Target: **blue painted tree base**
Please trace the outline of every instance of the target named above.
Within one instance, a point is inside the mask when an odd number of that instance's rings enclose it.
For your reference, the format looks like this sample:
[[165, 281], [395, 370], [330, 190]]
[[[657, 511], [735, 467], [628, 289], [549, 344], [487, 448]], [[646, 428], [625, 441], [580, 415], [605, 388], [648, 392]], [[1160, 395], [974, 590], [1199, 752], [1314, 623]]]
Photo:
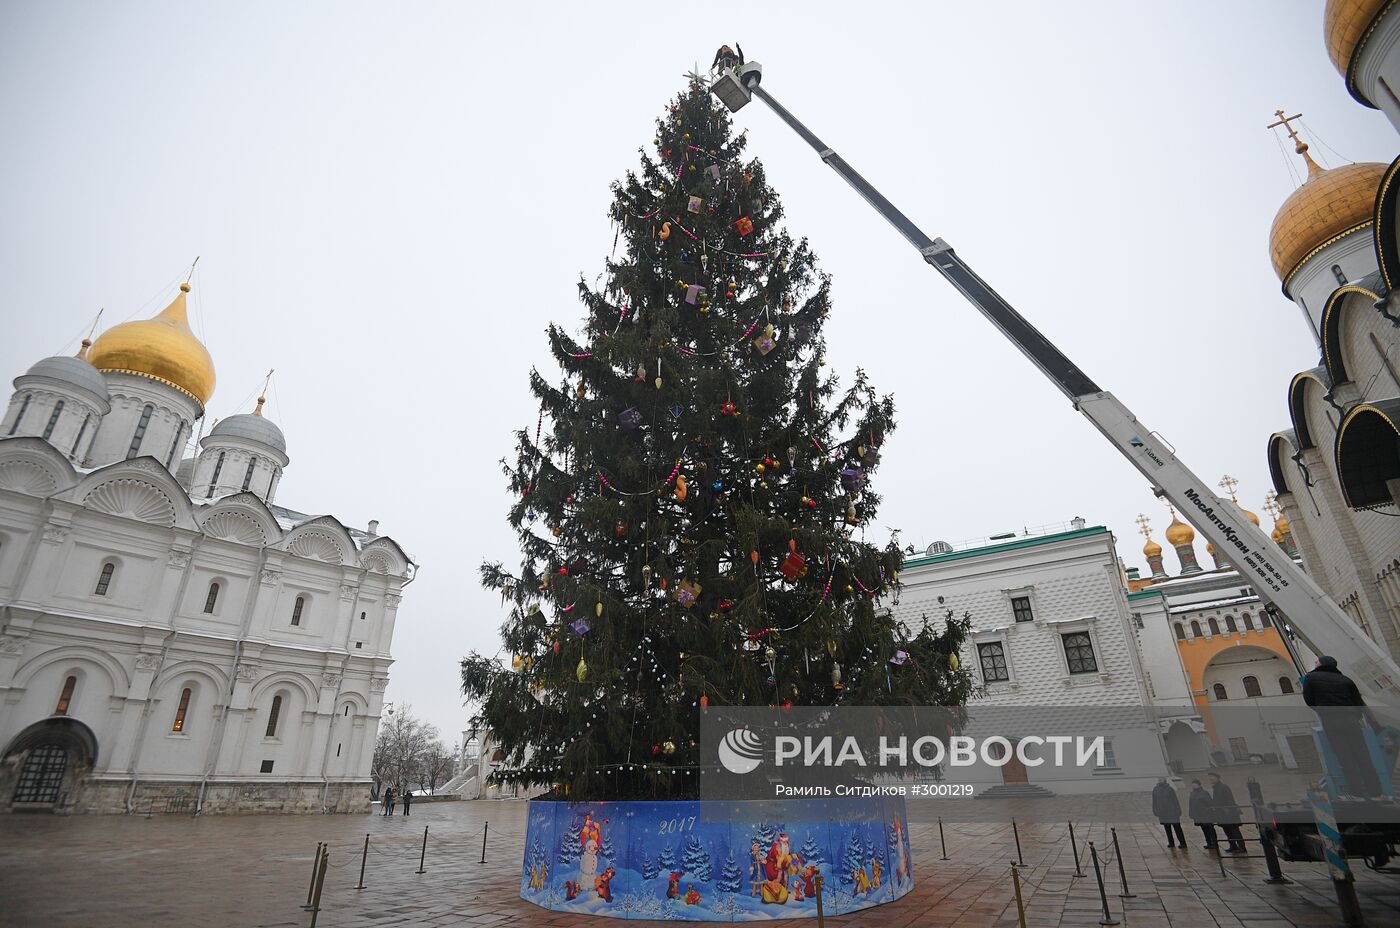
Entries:
[[767, 821], [759, 825], [705, 821], [700, 801], [570, 803], [531, 801], [520, 892], [521, 898], [547, 909], [616, 918], [705, 921], [745, 921], [816, 916], [815, 877], [824, 877], [823, 908], [826, 915], [846, 914], [898, 899], [913, 888], [904, 799], [897, 797], [802, 800], [762, 804]]

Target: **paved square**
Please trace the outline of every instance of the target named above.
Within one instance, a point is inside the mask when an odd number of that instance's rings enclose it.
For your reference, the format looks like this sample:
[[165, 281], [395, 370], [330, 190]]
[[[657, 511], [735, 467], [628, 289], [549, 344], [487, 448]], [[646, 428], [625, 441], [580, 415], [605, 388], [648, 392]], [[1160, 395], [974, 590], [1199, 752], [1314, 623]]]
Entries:
[[[192, 818], [184, 815], [59, 817], [14, 815], [0, 818], [0, 924], [52, 928], [148, 926], [308, 926], [311, 916], [303, 910], [316, 842], [327, 841], [332, 851], [318, 927], [518, 925], [601, 928], [603, 919], [541, 910], [517, 898], [524, 835], [524, 802], [420, 802], [409, 816], [256, 816]], [[1227, 858], [1221, 863], [1193, 843], [1189, 852], [1168, 852], [1160, 828], [1132, 824], [1118, 831], [1132, 899], [1120, 899], [1116, 860], [1104, 869], [1111, 912], [1124, 926], [1254, 928], [1339, 925], [1332, 887], [1321, 864], [1283, 864], [1291, 885], [1267, 886], [1262, 858]], [[1016, 855], [1009, 825], [948, 825], [948, 861], [941, 860], [937, 826], [911, 824], [917, 888], [898, 902], [830, 921], [834, 925], [911, 928], [1016, 926], [1016, 912], [1008, 864]], [[1027, 926], [1097, 926], [1102, 910], [1086, 852], [1086, 879], [1073, 879], [1073, 859], [1064, 826], [1022, 826]], [[1358, 864], [1357, 884], [1370, 926], [1400, 926], [1400, 876], [1373, 874]], [[1076, 828], [1081, 845], [1091, 839], [1111, 859], [1111, 839], [1105, 826]], [[364, 890], [355, 890], [365, 833], [371, 836]], [[429, 827], [425, 873], [417, 874], [424, 826]], [[488, 821], [487, 864], [480, 864], [483, 831]], [[760, 923], [812, 926], [815, 920]]]

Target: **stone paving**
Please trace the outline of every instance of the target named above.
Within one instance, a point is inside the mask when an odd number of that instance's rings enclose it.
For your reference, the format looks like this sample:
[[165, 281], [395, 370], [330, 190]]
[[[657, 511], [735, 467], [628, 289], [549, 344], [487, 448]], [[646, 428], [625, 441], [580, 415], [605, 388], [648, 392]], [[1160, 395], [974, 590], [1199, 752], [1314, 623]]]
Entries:
[[[328, 841], [332, 852], [318, 925], [327, 928], [526, 925], [550, 928], [601, 928], [608, 921], [542, 910], [518, 899], [518, 876], [524, 838], [524, 802], [418, 803], [409, 818], [373, 815], [193, 817], [180, 815], [63, 817], [14, 815], [0, 818], [0, 924], [49, 928], [149, 926], [242, 926], [305, 928], [312, 917], [303, 910], [316, 842]], [[1192, 845], [1189, 851], [1169, 852], [1160, 829], [1139, 823], [1118, 830], [1132, 899], [1120, 899], [1116, 860], [1104, 867], [1110, 910], [1121, 924], [1138, 928], [1273, 928], [1340, 925], [1330, 880], [1320, 864], [1283, 864], [1291, 885], [1267, 886], [1262, 858], [1218, 858]], [[916, 890], [894, 903], [829, 921], [833, 925], [879, 928], [991, 928], [1018, 924], [1008, 865], [1016, 852], [1009, 825], [947, 825], [948, 861], [942, 861], [936, 824], [911, 824]], [[1086, 852], [1086, 879], [1075, 879], [1065, 826], [1022, 825], [1027, 926], [1096, 926], [1101, 916], [1099, 897]], [[1376, 928], [1400, 927], [1400, 876], [1373, 874], [1358, 864], [1357, 884], [1368, 923]], [[1104, 825], [1076, 827], [1081, 846], [1090, 839], [1111, 858], [1111, 840]], [[365, 833], [372, 835], [364, 890], [355, 890]], [[417, 874], [424, 826], [429, 828], [425, 873]], [[486, 864], [480, 864], [483, 831], [489, 821]], [[814, 920], [760, 923], [812, 928]]]

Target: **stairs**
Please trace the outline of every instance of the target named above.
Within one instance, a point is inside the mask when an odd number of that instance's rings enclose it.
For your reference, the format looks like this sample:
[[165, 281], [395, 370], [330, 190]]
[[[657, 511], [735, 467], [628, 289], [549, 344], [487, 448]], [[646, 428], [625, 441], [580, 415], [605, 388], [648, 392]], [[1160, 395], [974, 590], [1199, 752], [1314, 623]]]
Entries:
[[984, 790], [976, 795], [976, 799], [1040, 799], [1051, 798], [1055, 796], [1053, 792], [1043, 787], [1027, 783], [1021, 784], [1000, 784]]

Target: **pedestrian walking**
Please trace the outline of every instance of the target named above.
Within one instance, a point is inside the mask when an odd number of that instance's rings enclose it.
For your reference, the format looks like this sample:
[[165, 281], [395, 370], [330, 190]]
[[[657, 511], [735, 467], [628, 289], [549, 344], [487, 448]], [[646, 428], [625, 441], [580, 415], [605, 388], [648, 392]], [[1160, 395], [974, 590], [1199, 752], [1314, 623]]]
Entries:
[[1169, 849], [1178, 846], [1186, 850], [1186, 840], [1180, 823], [1181, 813], [1181, 806], [1175, 790], [1167, 781], [1165, 777], [1159, 777], [1152, 791], [1152, 810], [1154, 815], [1163, 826], [1166, 833]]
[[1211, 795], [1203, 787], [1200, 779], [1192, 779], [1191, 784], [1192, 789], [1188, 796], [1188, 811], [1193, 822], [1202, 832], [1206, 843], [1202, 849], [1215, 850], [1218, 844], [1213, 805]]
[[1211, 799], [1215, 820], [1220, 826], [1228, 843], [1228, 850], [1232, 853], [1240, 853], [1246, 851], [1246, 845], [1240, 829], [1241, 816], [1231, 789], [1214, 771], [1207, 774], [1211, 787]]
[[1365, 734], [1369, 714], [1365, 708], [1365, 703], [1353, 681], [1340, 671], [1335, 657], [1323, 656], [1318, 658], [1314, 669], [1306, 674], [1303, 681], [1303, 695], [1305, 703], [1316, 710], [1327, 741], [1340, 766], [1345, 790], [1339, 789], [1339, 796], [1371, 799], [1381, 794], [1380, 786]]
[[392, 815], [394, 807], [394, 793], [392, 787], [387, 787], [384, 792], [383, 803], [384, 808], [382, 814], [387, 815]]
[[411, 790], [405, 790], [402, 797], [403, 811], [403, 816], [409, 816], [412, 796]]

